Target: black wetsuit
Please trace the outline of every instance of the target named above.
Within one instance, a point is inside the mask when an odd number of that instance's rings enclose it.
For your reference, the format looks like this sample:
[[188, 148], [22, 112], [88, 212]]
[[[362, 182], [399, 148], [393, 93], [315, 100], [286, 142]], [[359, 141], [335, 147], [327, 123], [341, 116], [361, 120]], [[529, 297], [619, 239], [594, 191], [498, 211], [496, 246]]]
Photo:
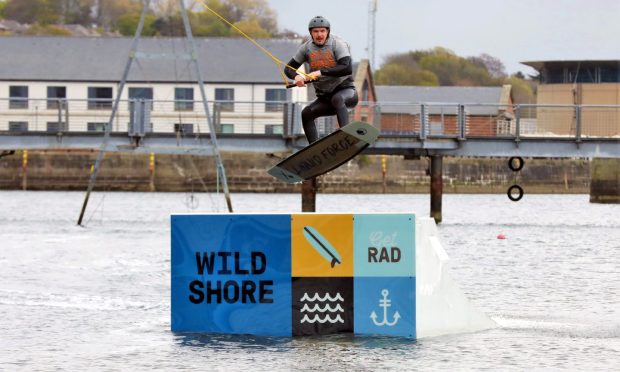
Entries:
[[[346, 56], [339, 59], [330, 67], [312, 68], [312, 64], [310, 64], [310, 71], [320, 70], [322, 75], [319, 80], [323, 77], [347, 77], [329, 91], [324, 91], [320, 89], [320, 84], [315, 85], [317, 99], [315, 100], [302, 110], [302, 120], [304, 131], [309, 143], [314, 142], [319, 139], [315, 121], [317, 117], [336, 115], [338, 122], [340, 128], [348, 124], [348, 109], [355, 107], [358, 102], [358, 96], [353, 84], [351, 56]], [[293, 70], [289, 68], [284, 68], [285, 73], [289, 78], [294, 79], [297, 73]], [[298, 62], [293, 58], [288, 63], [291, 67], [296, 68], [300, 67], [302, 63]]]

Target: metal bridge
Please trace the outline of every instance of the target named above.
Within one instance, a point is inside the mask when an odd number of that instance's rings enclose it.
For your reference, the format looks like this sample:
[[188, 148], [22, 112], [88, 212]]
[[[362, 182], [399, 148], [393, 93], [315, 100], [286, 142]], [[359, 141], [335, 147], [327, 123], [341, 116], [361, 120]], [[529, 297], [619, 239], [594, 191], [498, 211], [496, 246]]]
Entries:
[[[361, 103], [350, 113], [351, 119], [370, 122], [380, 129], [380, 139], [365, 151], [369, 154], [403, 155], [407, 157], [428, 156], [503, 157], [549, 157], [620, 158], [620, 105], [513, 105], [450, 103]], [[112, 107], [111, 100], [22, 99], [0, 99], [0, 150], [99, 149]], [[121, 100], [105, 152], [212, 155], [213, 149], [202, 103], [193, 101]], [[307, 145], [302, 129], [300, 112], [306, 103], [217, 101], [207, 103], [213, 115], [220, 151], [279, 153], [294, 151]], [[326, 134], [338, 128], [334, 117], [317, 120], [320, 133]]]

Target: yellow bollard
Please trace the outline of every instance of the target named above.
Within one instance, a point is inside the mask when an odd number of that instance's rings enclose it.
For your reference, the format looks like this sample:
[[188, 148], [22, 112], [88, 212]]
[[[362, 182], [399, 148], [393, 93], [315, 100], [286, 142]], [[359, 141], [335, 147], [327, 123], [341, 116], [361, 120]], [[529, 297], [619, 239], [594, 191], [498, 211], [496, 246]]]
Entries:
[[383, 189], [383, 193], [386, 193], [386, 189], [387, 187], [386, 182], [387, 162], [386, 155], [382, 155], [381, 157], [382, 173]]
[[22, 159], [22, 188], [24, 191], [27, 190], [27, 185], [28, 155], [28, 150], [23, 150]]
[[155, 155], [154, 153], [150, 153], [149, 164], [149, 169], [151, 173], [154, 172], [155, 168]]
[[149, 164], [150, 178], [149, 187], [150, 191], [155, 191], [154, 177], [155, 173], [155, 154], [151, 152], [150, 155], [149, 160]]

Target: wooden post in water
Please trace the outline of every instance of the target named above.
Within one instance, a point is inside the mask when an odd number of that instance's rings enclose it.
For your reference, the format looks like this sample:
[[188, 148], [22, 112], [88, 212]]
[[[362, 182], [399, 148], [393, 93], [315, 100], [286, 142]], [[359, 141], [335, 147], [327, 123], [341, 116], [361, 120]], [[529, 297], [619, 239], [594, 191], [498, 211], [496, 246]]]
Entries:
[[313, 178], [302, 182], [301, 194], [302, 198], [302, 212], [316, 212], [316, 194], [318, 187], [318, 178]]
[[432, 155], [430, 164], [430, 216], [434, 219], [436, 223], [440, 223], [442, 220], [442, 195], [443, 191], [442, 170], [442, 156], [436, 155]]

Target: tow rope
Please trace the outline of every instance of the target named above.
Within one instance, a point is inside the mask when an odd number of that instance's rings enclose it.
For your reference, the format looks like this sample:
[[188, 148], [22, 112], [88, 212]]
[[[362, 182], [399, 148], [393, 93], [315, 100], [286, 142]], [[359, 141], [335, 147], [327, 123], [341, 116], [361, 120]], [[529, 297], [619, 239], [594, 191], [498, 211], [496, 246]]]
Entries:
[[296, 85], [294, 84], [289, 84], [289, 81], [285, 75], [282, 67], [287, 67], [293, 70], [307, 78], [309, 80], [314, 80], [314, 77], [302, 71], [287, 64], [275, 56], [265, 48], [261, 45], [254, 39], [248, 35], [243, 31], [207, 5], [205, 0], [201, 0], [202, 3], [206, 10], [210, 11], [213, 14], [223, 22], [238, 32], [249, 41], [253, 44], [260, 50], [268, 56], [276, 65], [284, 82], [284, 86], [291, 87]]

